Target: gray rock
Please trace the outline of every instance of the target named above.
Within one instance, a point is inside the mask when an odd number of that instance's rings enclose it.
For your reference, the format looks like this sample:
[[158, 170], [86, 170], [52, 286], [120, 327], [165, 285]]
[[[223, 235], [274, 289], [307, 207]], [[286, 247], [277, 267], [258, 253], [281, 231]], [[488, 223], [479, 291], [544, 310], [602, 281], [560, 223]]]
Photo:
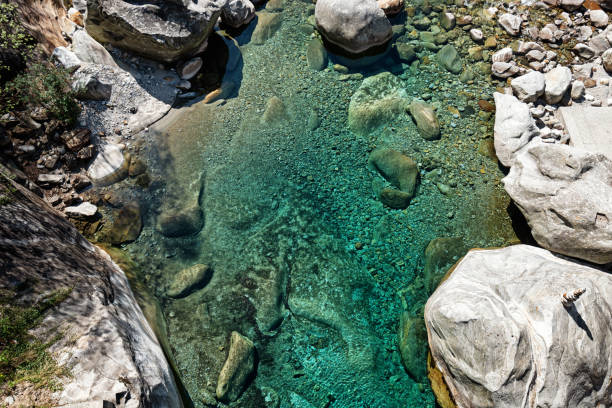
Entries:
[[221, 8], [227, 0], [175, 1], [160, 2], [154, 1], [137, 3], [121, 0], [92, 0], [87, 2], [88, 10], [86, 24], [87, 30], [92, 37], [102, 43], [107, 43], [151, 59], [171, 63], [195, 53], [205, 41], [221, 14]]
[[494, 62], [491, 66], [491, 71], [494, 76], [501, 78], [508, 78], [515, 75], [520, 72], [520, 68], [516, 65], [512, 63], [506, 62]]
[[401, 81], [389, 72], [384, 72], [379, 74], [366, 78], [351, 98], [348, 110], [348, 120], [349, 128], [354, 132], [360, 135], [366, 134], [381, 125], [393, 120], [399, 115], [403, 115], [408, 101], [408, 97]]
[[610, 48], [610, 44], [608, 40], [606, 35], [602, 34], [593, 37], [589, 40], [588, 45], [594, 52], [596, 56], [600, 55], [608, 49]]
[[583, 82], [579, 80], [577, 80], [572, 83], [571, 94], [571, 96], [572, 100], [577, 101], [581, 100], [584, 97], [585, 93], [585, 86]]
[[612, 219], [612, 185], [608, 182], [612, 171], [612, 161], [601, 154], [594, 154], [565, 145], [555, 145], [531, 146], [515, 158], [515, 162], [508, 175], [503, 180], [506, 190], [526, 218], [531, 228], [532, 234], [538, 243], [549, 250], [601, 264], [612, 262], [612, 229], [609, 224]]
[[83, 61], [95, 64], [106, 65], [117, 68], [118, 67], [111, 55], [104, 47], [90, 36], [84, 29], [80, 29], [73, 34], [72, 41], [72, 49], [78, 58]]
[[545, 74], [545, 98], [547, 103], [552, 104], [556, 104], [562, 100], [570, 85], [572, 76], [571, 71], [568, 67], [558, 66]]
[[218, 399], [224, 401], [235, 401], [247, 386], [249, 378], [255, 368], [255, 348], [253, 342], [244, 336], [235, 331], [231, 333], [230, 344], [227, 358], [218, 378], [216, 393]]
[[75, 217], [91, 217], [95, 215], [98, 211], [97, 206], [89, 202], [83, 202], [76, 206], [70, 206], [65, 208], [64, 211], [67, 215]]
[[409, 104], [408, 109], [415, 121], [420, 134], [426, 140], [435, 140], [440, 139], [440, 125], [436, 114], [432, 106], [425, 102], [415, 99]]
[[409, 63], [413, 62], [417, 57], [415, 48], [413, 45], [405, 43], [396, 43], [395, 46], [399, 59], [404, 62]]
[[187, 80], [191, 79], [196, 76], [202, 67], [204, 61], [199, 57], [195, 57], [180, 64], [177, 68], [177, 72], [182, 80]]
[[499, 17], [498, 22], [503, 29], [509, 34], [513, 36], [517, 36], [520, 32], [522, 20], [519, 16], [507, 13], [505, 13]]
[[122, 149], [119, 145], [108, 143], [98, 146], [98, 153], [87, 170], [87, 174], [93, 183], [99, 186], [106, 186], [124, 179], [128, 173], [129, 163], [125, 159]]
[[516, 78], [512, 79], [511, 84], [513, 90], [518, 99], [524, 102], [534, 102], [544, 93], [545, 83], [545, 79], [544, 74], [536, 71], [531, 72]]
[[578, 55], [583, 58], [588, 59], [592, 58], [595, 54], [595, 50], [583, 43], [579, 43], [574, 46], [573, 51]]
[[37, 182], [42, 185], [55, 185], [59, 184], [63, 182], [65, 178], [65, 174], [39, 174], [37, 178]]
[[72, 83], [72, 87], [79, 99], [98, 100], [106, 100], [110, 99], [112, 91], [112, 84], [102, 82], [94, 76], [90, 75], [78, 76]]
[[315, 17], [318, 29], [328, 41], [351, 53], [361, 53], [373, 47], [384, 44], [392, 38], [392, 26], [382, 10], [375, 0], [320, 0], [316, 2]]
[[445, 68], [450, 72], [454, 74], [458, 74], [462, 71], [463, 67], [462, 59], [458, 53], [453, 45], [447, 44], [437, 53], [436, 57], [440, 65]]
[[560, 0], [558, 1], [558, 5], [565, 9], [565, 10], [572, 11], [576, 10], [581, 7], [584, 2], [584, 0]]
[[522, 149], [535, 137], [539, 134], [538, 130], [533, 119], [530, 114], [528, 105], [520, 101], [515, 97], [511, 95], [502, 94], [496, 92], [494, 95], [496, 109], [494, 131], [494, 143], [496, 154], [499, 160], [504, 166], [509, 167], [513, 165], [515, 159], [515, 155]]
[[[609, 318], [612, 307], [612, 276], [602, 271], [558, 258], [546, 250], [525, 245], [517, 245], [495, 250], [472, 250], [456, 266], [450, 277], [436, 291], [425, 306], [425, 318], [432, 357], [441, 372], [457, 406], [478, 408], [491, 407], [500, 408], [562, 406], [606, 407], [612, 405], [612, 384], [608, 380], [612, 374], [612, 327]], [[586, 292], [568, 308], [564, 307], [561, 301], [563, 295], [585, 287]]]
[[210, 279], [212, 275], [212, 270], [208, 265], [202, 264], [196, 264], [181, 270], [174, 276], [167, 292], [167, 296], [174, 298], [179, 298], [184, 297], [196, 290], [203, 287]]
[[75, 71], [80, 67], [83, 62], [77, 57], [75, 53], [62, 46], [55, 48], [52, 54], [52, 58], [56, 60], [61, 66], [71, 72]]
[[328, 64], [328, 57], [327, 52], [321, 40], [317, 38], [313, 38], [308, 44], [306, 56], [307, 56], [307, 61], [310, 68], [317, 71], [323, 70]]
[[221, 19], [223, 23], [231, 27], [237, 28], [247, 24], [255, 17], [255, 7], [250, 0], [228, 0], [226, 4], [222, 8], [221, 15]]
[[512, 60], [513, 56], [513, 52], [511, 48], [510, 47], [506, 47], [497, 51], [493, 54], [491, 59], [492, 63], [499, 62], [509, 62]]
[[198, 204], [197, 203], [182, 209], [178, 209], [174, 208], [161, 213], [158, 220], [159, 229], [164, 236], [172, 238], [196, 234], [201, 230], [204, 224], [203, 214]]
[[608, 73], [612, 74], [612, 48], [610, 48], [602, 54], [602, 63], [604, 67], [604, 68]]
[[446, 30], [451, 30], [455, 27], [456, 23], [456, 19], [454, 14], [449, 12], [444, 12], [440, 13], [440, 26]]

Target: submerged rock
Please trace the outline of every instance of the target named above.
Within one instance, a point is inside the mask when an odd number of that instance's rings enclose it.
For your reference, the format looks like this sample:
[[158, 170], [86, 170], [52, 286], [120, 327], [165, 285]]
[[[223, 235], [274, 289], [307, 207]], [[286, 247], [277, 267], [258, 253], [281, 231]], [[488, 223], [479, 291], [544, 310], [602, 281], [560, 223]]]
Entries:
[[281, 25], [282, 21], [281, 13], [272, 13], [264, 11], [257, 13], [257, 24], [252, 34], [251, 43], [257, 45], [262, 45], [277, 32]]
[[458, 74], [462, 71], [463, 67], [463, 63], [461, 58], [454, 46], [450, 44], [447, 44], [439, 50], [436, 56], [439, 63], [442, 67], [446, 69], [450, 72], [454, 74]]
[[420, 134], [426, 140], [435, 140], [440, 139], [440, 125], [436, 114], [432, 106], [425, 102], [415, 99], [409, 104], [408, 109], [415, 121]]
[[202, 264], [195, 264], [193, 266], [183, 269], [174, 276], [167, 293], [168, 296], [174, 298], [179, 298], [184, 297], [196, 290], [205, 286], [212, 276], [212, 270], [208, 265]]
[[386, 204], [393, 208], [405, 208], [409, 203], [414, 194], [417, 182], [418, 172], [417, 164], [410, 158], [395, 150], [385, 148], [381, 148], [374, 151], [370, 154], [369, 163], [375, 169], [388, 181], [400, 190], [394, 193], [392, 189], [383, 189], [381, 193], [381, 199]]
[[[426, 304], [425, 315], [431, 353], [458, 406], [513, 408], [519, 406], [536, 407], [551, 406], [610, 406], [612, 402], [612, 328], [609, 317], [612, 309], [612, 276], [602, 271], [558, 258], [544, 249], [523, 245], [517, 245], [497, 250], [471, 250], [456, 266], [450, 277], [439, 287]], [[562, 303], [563, 295], [586, 289], [580, 298], [567, 306]]]
[[137, 202], [133, 202], [122, 207], [115, 215], [113, 223], [109, 234], [110, 242], [113, 244], [118, 245], [136, 240], [140, 234], [142, 227], [142, 220], [140, 207]]
[[328, 59], [327, 52], [321, 40], [317, 38], [313, 38], [309, 43], [307, 47], [307, 61], [310, 68], [316, 71], [323, 70], [328, 64]]
[[356, 54], [364, 52], [371, 48], [385, 44], [392, 36], [392, 26], [382, 10], [375, 0], [320, 0], [316, 2], [315, 13], [317, 28], [327, 40], [348, 52]]
[[517, 156], [509, 174], [502, 180], [506, 190], [528, 221], [533, 236], [540, 245], [553, 251], [601, 264], [612, 262], [612, 186], [610, 179], [612, 172], [612, 161], [601, 154], [592, 154], [563, 144], [534, 146]]
[[216, 392], [217, 399], [224, 401], [235, 401], [240, 395], [248, 384], [248, 381], [255, 368], [255, 348], [252, 341], [239, 333], [235, 331], [231, 333], [230, 344], [227, 358], [223, 367], [219, 375]]
[[425, 288], [428, 294], [432, 294], [451, 266], [467, 253], [469, 249], [461, 238], [447, 237], [432, 239], [425, 249], [424, 258], [424, 272]]
[[407, 94], [400, 80], [389, 72], [385, 72], [366, 78], [351, 98], [348, 111], [348, 120], [349, 128], [354, 132], [360, 135], [364, 135], [384, 123], [388, 123], [403, 113], [408, 100]]
[[414, 380], [420, 381], [427, 376], [427, 354], [428, 350], [427, 337], [427, 332], [423, 318], [411, 316], [408, 312], [403, 312], [400, 319], [398, 334], [398, 346], [402, 362], [407, 372]]
[[190, 0], [161, 2], [153, 1], [136, 3], [122, 0], [89, 0], [87, 4], [87, 16], [86, 25], [88, 33], [99, 42], [108, 43], [151, 59], [170, 63], [195, 53], [204, 42], [221, 14], [221, 7], [225, 4], [225, 0], [208, 0], [194, 1]]
[[281, 99], [276, 96], [273, 96], [267, 101], [265, 110], [261, 119], [262, 123], [270, 125], [275, 125], [281, 123], [285, 121], [289, 118], [285, 105]]
[[514, 163], [515, 156], [535, 137], [539, 135], [539, 131], [529, 111], [528, 105], [520, 101], [514, 96], [495, 92], [494, 95], [496, 112], [494, 130], [494, 142], [496, 154], [499, 160], [504, 166], [509, 167]]
[[203, 215], [199, 205], [196, 204], [180, 210], [175, 209], [167, 210], [160, 215], [158, 220], [159, 228], [162, 234], [167, 237], [177, 237], [196, 234], [198, 232], [202, 229], [204, 222]]

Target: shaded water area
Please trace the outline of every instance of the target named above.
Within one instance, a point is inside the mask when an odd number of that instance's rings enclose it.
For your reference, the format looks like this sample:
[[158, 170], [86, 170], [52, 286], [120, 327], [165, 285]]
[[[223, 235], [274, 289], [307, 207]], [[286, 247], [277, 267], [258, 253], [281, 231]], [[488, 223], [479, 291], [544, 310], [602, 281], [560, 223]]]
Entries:
[[[508, 213], [509, 201], [499, 181], [503, 177], [492, 152], [492, 122], [479, 108], [478, 100], [492, 94], [491, 85], [477, 74], [472, 84], [463, 83], [432, 61], [410, 67], [389, 56], [366, 69], [354, 70], [365, 78], [384, 71], [393, 71], [410, 97], [422, 98], [437, 106], [443, 134], [440, 141], [424, 141], [408, 113], [398, 114], [394, 120], [362, 136], [348, 130], [347, 112], [350, 99], [362, 81], [357, 75], [347, 76], [331, 69], [312, 71], [304, 58], [311, 34], [306, 23], [313, 6], [297, 0], [284, 3], [279, 30], [262, 45], [251, 44], [254, 21], [246, 31], [214, 40], [228, 45], [229, 61], [224, 81], [234, 85], [224, 99], [211, 103], [200, 101], [176, 110], [151, 129], [141, 150], [141, 159], [146, 160], [153, 182], [140, 198], [145, 218], [143, 234], [125, 248], [144, 272], [146, 282], [163, 307], [170, 347], [189, 397], [196, 407], [214, 406], [217, 378], [227, 355], [230, 333], [235, 330], [254, 341], [259, 363], [253, 381], [233, 407], [433, 407], [435, 403], [425, 371], [427, 350], [421, 322], [423, 306], [435, 285], [426, 273], [424, 250], [432, 239], [447, 237], [461, 239], [443, 241], [460, 248], [501, 246], [516, 240]], [[368, 155], [377, 147], [391, 147], [414, 159], [420, 167], [420, 180], [415, 197], [405, 211], [384, 207], [376, 194], [387, 182], [368, 166]], [[169, 298], [167, 290], [180, 269], [203, 263], [213, 269], [209, 281], [186, 297]], [[166, 238], [159, 231], [159, 222], [164, 213], [181, 211], [196, 217], [200, 208], [204, 227], [193, 236]], [[411, 376], [402, 363], [397, 338], [401, 315], [416, 328], [402, 348]]]

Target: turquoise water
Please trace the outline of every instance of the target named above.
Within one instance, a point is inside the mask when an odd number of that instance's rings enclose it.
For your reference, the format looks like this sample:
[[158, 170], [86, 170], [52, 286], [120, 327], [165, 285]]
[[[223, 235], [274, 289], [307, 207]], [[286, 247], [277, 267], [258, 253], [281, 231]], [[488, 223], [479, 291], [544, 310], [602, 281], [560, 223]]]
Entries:
[[[406, 66], [390, 56], [367, 68], [350, 71], [367, 77], [388, 70], [398, 76], [409, 97], [424, 98], [437, 107], [442, 127], [442, 139], [434, 142], [422, 139], [409, 115], [404, 113], [362, 137], [348, 130], [347, 113], [350, 98], [363, 81], [353, 76], [349, 79], [330, 68], [320, 72], [309, 69], [304, 55], [311, 36], [306, 21], [313, 11], [312, 5], [295, 0], [285, 2], [280, 29], [261, 46], [249, 42], [254, 23], [245, 32], [215, 38], [215, 43], [228, 45], [229, 62], [223, 85], [234, 84], [224, 98], [212, 103], [196, 102], [171, 114], [151, 131], [141, 151], [153, 181], [140, 198], [146, 225], [139, 239], [126, 247], [144, 272], [146, 282], [160, 302], [166, 319], [169, 343], [183, 383], [194, 407], [215, 406], [216, 381], [227, 354], [229, 336], [233, 329], [250, 338], [258, 349], [257, 373], [234, 407], [434, 407], [434, 397], [424, 372], [427, 351], [422, 338], [407, 350], [417, 367], [409, 376], [401, 361], [397, 335], [402, 312], [419, 323], [427, 296], [424, 249], [433, 238], [460, 237], [467, 247], [501, 246], [516, 239], [507, 212], [508, 200], [498, 180], [503, 176], [491, 154], [491, 118], [478, 107], [478, 100], [492, 94], [492, 85], [474, 69], [476, 78], [468, 85], [432, 62]], [[416, 195], [407, 210], [394, 210], [383, 206], [375, 193], [386, 181], [367, 166], [369, 153], [377, 147], [391, 147], [414, 159], [420, 167], [420, 180]], [[165, 211], [201, 207], [205, 225], [195, 236], [168, 238], [159, 233], [158, 219]], [[214, 274], [206, 286], [181, 299], [170, 299], [165, 292], [179, 270], [197, 263], [211, 265]], [[268, 121], [261, 119], [272, 96], [282, 105]]]

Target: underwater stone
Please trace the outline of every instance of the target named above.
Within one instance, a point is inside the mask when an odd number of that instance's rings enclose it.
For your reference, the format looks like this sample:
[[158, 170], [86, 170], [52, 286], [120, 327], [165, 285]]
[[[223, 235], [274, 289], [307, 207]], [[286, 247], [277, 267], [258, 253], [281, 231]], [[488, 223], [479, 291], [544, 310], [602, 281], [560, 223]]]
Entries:
[[612, 173], [612, 161], [602, 154], [594, 154], [570, 146], [554, 144], [534, 146], [516, 156], [515, 161], [508, 175], [502, 180], [506, 190], [528, 221], [534, 239], [543, 247], [553, 251], [599, 264], [612, 263], [612, 184], [610, 180]]
[[188, 235], [192, 235], [200, 231], [204, 223], [202, 211], [199, 206], [196, 204], [181, 210], [172, 209], [162, 213], [159, 217], [159, 228], [162, 234], [167, 237], [178, 237]]
[[288, 119], [288, 116], [286, 108], [282, 100], [276, 96], [272, 96], [267, 102], [265, 110], [261, 120], [262, 123], [270, 125], [278, 124]]
[[142, 227], [141, 211], [137, 201], [123, 206], [115, 215], [113, 223], [109, 234], [111, 243], [117, 245], [133, 241], [137, 239], [140, 234]]
[[412, 194], [407, 193], [396, 189], [388, 188], [384, 188], [380, 193], [379, 197], [382, 203], [392, 208], [397, 209], [403, 209], [407, 208], [409, 204], [412, 197]]
[[226, 401], [235, 401], [245, 389], [250, 376], [255, 368], [255, 348], [252, 341], [239, 333], [235, 331], [231, 333], [230, 346], [227, 358], [223, 367], [219, 375], [216, 391], [216, 395], [219, 400]]
[[384, 44], [392, 38], [392, 27], [384, 12], [378, 5], [376, 0], [317, 0], [315, 10], [315, 16], [317, 28], [327, 40], [347, 51], [356, 54], [364, 52], [371, 48]]
[[328, 59], [327, 52], [321, 40], [317, 38], [313, 38], [309, 43], [307, 49], [307, 61], [310, 68], [317, 71], [323, 70], [328, 64]]
[[426, 140], [435, 140], [440, 139], [440, 125], [436, 114], [432, 106], [425, 102], [414, 99], [407, 108], [415, 121], [420, 134]]
[[401, 81], [391, 73], [384, 72], [379, 74], [366, 78], [351, 98], [348, 111], [348, 119], [349, 129], [359, 135], [363, 135], [371, 131], [382, 124], [392, 121], [399, 115], [403, 114], [408, 100], [407, 94]]
[[408, 194], [412, 197], [416, 188], [418, 172], [418, 168], [416, 162], [409, 157], [395, 150], [386, 148], [380, 148], [371, 153], [369, 159], [369, 164], [391, 183], [402, 191]]
[[257, 23], [251, 37], [251, 43], [257, 45], [262, 45], [277, 32], [282, 23], [281, 13], [271, 13], [266, 11], [257, 13]]
[[427, 354], [428, 350], [427, 337], [427, 332], [424, 319], [420, 317], [411, 316], [408, 312], [404, 311], [401, 316], [398, 333], [398, 346], [402, 362], [407, 372], [414, 380], [420, 381], [427, 376]]
[[[458, 263], [450, 276], [429, 299], [425, 307], [425, 317], [431, 353], [459, 407], [496, 407], [501, 408], [559, 406], [607, 407], [612, 405], [612, 383], [608, 380], [612, 374], [612, 327], [609, 316], [612, 309], [612, 275], [588, 266], [562, 259], [543, 249], [525, 245], [516, 245], [496, 250], [472, 250]], [[562, 295], [577, 288], [586, 288], [586, 292], [567, 310], [561, 302]]]
[[437, 53], [436, 57], [439, 63], [442, 67], [446, 69], [450, 72], [454, 74], [459, 74], [463, 68], [462, 59], [453, 45], [447, 44]]
[[414, 46], [410, 44], [400, 42], [395, 44], [395, 48], [399, 57], [402, 62], [410, 63], [417, 59], [416, 51]]
[[177, 66], [177, 72], [182, 80], [187, 80], [191, 79], [197, 75], [203, 65], [203, 61], [201, 57], [196, 57], [182, 63]]
[[183, 269], [175, 275], [166, 294], [170, 297], [175, 298], [185, 297], [194, 291], [205, 286], [212, 276], [212, 270], [208, 265], [202, 264], [196, 264], [194, 265]]

